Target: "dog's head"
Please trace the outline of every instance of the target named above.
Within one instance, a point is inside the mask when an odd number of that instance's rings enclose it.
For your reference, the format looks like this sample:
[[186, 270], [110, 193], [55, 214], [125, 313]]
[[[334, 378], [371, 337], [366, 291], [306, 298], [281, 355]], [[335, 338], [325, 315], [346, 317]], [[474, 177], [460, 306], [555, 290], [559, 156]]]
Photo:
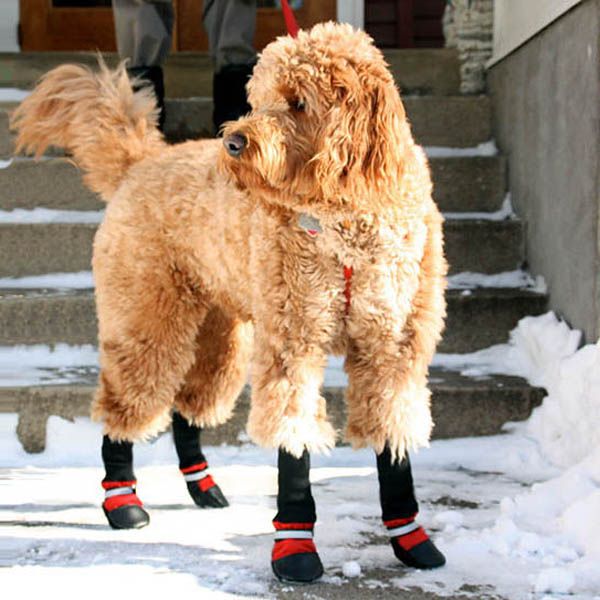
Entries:
[[382, 55], [367, 34], [348, 25], [325, 23], [306, 31], [300, 31], [297, 38], [281, 37], [265, 48], [247, 86], [252, 113], [235, 122], [228, 123], [224, 131], [222, 165], [233, 175], [239, 186], [265, 198], [269, 202], [296, 208], [309, 206], [318, 213], [370, 209], [397, 197], [399, 181], [402, 176], [405, 143], [410, 140], [410, 132], [397, 88]]

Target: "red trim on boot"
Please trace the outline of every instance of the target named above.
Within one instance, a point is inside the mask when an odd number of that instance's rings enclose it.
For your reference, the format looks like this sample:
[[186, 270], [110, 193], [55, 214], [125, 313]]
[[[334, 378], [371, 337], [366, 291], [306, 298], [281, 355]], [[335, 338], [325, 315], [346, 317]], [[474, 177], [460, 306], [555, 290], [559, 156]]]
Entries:
[[273, 521], [273, 524], [276, 530], [312, 530], [314, 526], [314, 523], [286, 523], [278, 521]]
[[108, 498], [104, 500], [103, 506], [108, 512], [126, 505], [133, 505], [142, 506], [142, 503], [135, 493], [130, 494], [113, 496]]
[[410, 517], [404, 518], [400, 518], [391, 520], [383, 521], [384, 525], [388, 528], [393, 528], [403, 526], [408, 524], [414, 521], [417, 515], [416, 513]]
[[201, 491], [205, 492], [216, 485], [211, 475], [208, 475], [202, 479], [198, 481], [198, 485]]
[[428, 540], [429, 537], [423, 528], [419, 526], [419, 528], [403, 536], [398, 536], [394, 538], [397, 542], [404, 550], [409, 551], [416, 546]]
[[131, 481], [103, 481], [101, 484], [104, 490], [108, 490], [117, 488], [122, 487], [134, 487], [137, 483], [136, 479]]
[[188, 474], [196, 472], [201, 471], [207, 468], [208, 466], [207, 461], [181, 469], [180, 470], [182, 474]]
[[284, 539], [282, 540], [277, 540], [273, 546], [272, 555], [272, 561], [276, 561], [285, 557], [296, 554], [305, 553], [317, 553], [316, 547], [313, 540], [303, 539]]

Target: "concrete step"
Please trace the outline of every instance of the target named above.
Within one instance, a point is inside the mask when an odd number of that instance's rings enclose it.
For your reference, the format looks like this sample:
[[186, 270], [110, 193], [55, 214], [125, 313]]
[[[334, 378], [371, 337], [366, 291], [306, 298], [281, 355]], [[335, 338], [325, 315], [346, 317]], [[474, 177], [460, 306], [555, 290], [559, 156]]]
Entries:
[[[458, 94], [460, 85], [459, 64], [457, 53], [455, 49], [408, 49], [404, 50], [390, 49], [383, 52], [402, 92], [406, 94], [424, 94], [447, 95]], [[97, 57], [95, 53], [87, 52], [25, 52], [21, 53], [0, 53], [0, 87], [16, 87], [22, 89], [31, 89], [40, 76], [52, 68], [64, 63], [80, 63], [95, 68], [97, 64]], [[212, 95], [212, 66], [208, 53], [194, 52], [171, 54], [165, 64], [165, 85], [168, 95], [175, 97], [208, 96]], [[112, 52], [104, 55], [108, 64], [114, 67], [118, 61], [118, 56]]]
[[[403, 100], [417, 143], [427, 146], [462, 147], [472, 147], [490, 140], [492, 136], [491, 123], [491, 103], [487, 96], [406, 96]], [[165, 129], [167, 137], [175, 141], [212, 135], [211, 117], [212, 113], [212, 100], [208, 98], [173, 98], [166, 101], [166, 118]]]
[[[53, 223], [19, 224], [0, 223], [0, 277], [16, 277], [58, 272], [76, 272], [90, 269], [93, 239], [97, 226], [93, 224], [71, 223]], [[495, 273], [513, 270], [521, 265], [523, 258], [523, 226], [519, 220], [496, 221], [486, 220], [448, 220], [445, 224], [446, 252], [452, 273], [468, 271], [486, 273]]]
[[[0, 210], [42, 207], [66, 210], [97, 210], [103, 208], [104, 203], [83, 186], [79, 170], [65, 159], [51, 159], [38, 162], [28, 160], [15, 160], [8, 168], [0, 169]], [[505, 193], [505, 178], [506, 164], [503, 156], [475, 156], [471, 157], [433, 157], [430, 161], [434, 183], [434, 196], [441, 210], [450, 212], [473, 211], [483, 212], [497, 210], [500, 206]]]
[[[45, 343], [97, 344], [97, 327], [93, 294], [91, 290], [58, 291], [54, 290], [0, 290], [0, 345]], [[469, 352], [507, 341], [508, 333], [523, 316], [541, 314], [546, 310], [547, 300], [545, 295], [526, 290], [514, 289], [477, 289], [473, 290], [449, 290], [447, 295], [448, 303], [447, 327], [439, 350], [443, 352], [460, 353]]]
[[[472, 147], [490, 140], [492, 136], [490, 99], [485, 96], [413, 96], [404, 98], [405, 107], [412, 126], [413, 133], [418, 143], [428, 146], [463, 147]], [[212, 99], [205, 97], [196, 98], [174, 98], [166, 100], [166, 116], [165, 131], [168, 138], [173, 141], [212, 136]], [[10, 155], [10, 137], [6, 115], [0, 116], [0, 158]], [[10, 110], [5, 104], [3, 110]]]
[[[430, 383], [433, 392], [432, 409], [435, 423], [434, 438], [447, 438], [498, 434], [505, 422], [525, 420], [534, 408], [540, 404], [544, 395], [543, 390], [530, 387], [525, 381], [512, 377], [496, 376], [483, 380], [469, 379], [458, 374], [432, 368]], [[47, 418], [52, 415], [70, 419], [80, 416], [88, 416], [94, 387], [91, 383], [82, 385], [59, 385], [13, 388], [0, 388], [0, 412], [19, 413], [17, 434], [26, 452], [42, 452], [45, 446]], [[240, 445], [240, 432], [245, 431], [249, 400], [248, 390], [244, 390], [231, 420], [216, 429], [207, 429], [203, 434], [203, 442], [207, 445], [231, 444]], [[336, 428], [343, 430], [345, 409], [343, 388], [325, 388], [324, 393], [328, 403], [328, 412]]]

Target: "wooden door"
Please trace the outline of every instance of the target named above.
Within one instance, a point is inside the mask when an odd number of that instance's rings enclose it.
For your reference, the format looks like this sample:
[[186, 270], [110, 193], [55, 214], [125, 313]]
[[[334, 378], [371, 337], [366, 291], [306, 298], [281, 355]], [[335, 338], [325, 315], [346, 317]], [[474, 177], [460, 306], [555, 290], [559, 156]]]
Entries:
[[[25, 51], [59, 51], [88, 50], [115, 51], [116, 47], [111, 0], [20, 0], [20, 48]], [[176, 18], [173, 34], [173, 51], [207, 51], [207, 36], [202, 26], [202, 0], [173, 0]], [[275, 37], [286, 33], [282, 12], [275, 0], [258, 0], [258, 7], [255, 47], [260, 50]], [[297, 7], [294, 12], [301, 27], [308, 27], [323, 20], [336, 20], [336, 0], [297, 0], [292, 4]]]
[[442, 47], [444, 43], [442, 20], [447, 0], [365, 0], [365, 30], [372, 36], [379, 47], [411, 48], [420, 47]]
[[116, 47], [111, 0], [20, 0], [20, 19], [19, 30], [20, 46], [23, 51], [50, 51], [89, 50], [115, 51]]

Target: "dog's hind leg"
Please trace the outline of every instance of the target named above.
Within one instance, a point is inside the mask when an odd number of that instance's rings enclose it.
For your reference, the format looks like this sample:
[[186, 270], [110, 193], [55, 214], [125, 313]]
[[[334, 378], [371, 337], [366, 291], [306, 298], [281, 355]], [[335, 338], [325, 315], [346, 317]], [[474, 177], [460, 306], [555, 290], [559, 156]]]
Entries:
[[195, 354], [194, 363], [185, 376], [185, 380], [175, 399], [175, 409], [191, 424], [201, 427], [213, 427], [226, 421], [230, 416], [236, 401], [246, 381], [248, 365], [252, 350], [253, 329], [251, 323], [239, 317], [229, 315], [222, 309], [216, 306], [211, 308], [198, 331], [195, 341]]
[[[99, 342], [101, 371], [92, 413], [95, 418], [104, 422], [105, 432], [112, 440], [135, 441], [155, 436], [169, 424], [174, 399], [194, 361], [195, 339], [198, 328], [209, 310], [203, 291], [191, 284], [182, 272], [160, 260], [161, 256], [151, 255], [150, 248], [130, 248], [133, 255], [122, 252], [98, 256], [104, 240], [97, 234], [94, 262], [94, 268], [99, 325]], [[118, 246], [118, 240], [112, 239], [113, 245]]]

